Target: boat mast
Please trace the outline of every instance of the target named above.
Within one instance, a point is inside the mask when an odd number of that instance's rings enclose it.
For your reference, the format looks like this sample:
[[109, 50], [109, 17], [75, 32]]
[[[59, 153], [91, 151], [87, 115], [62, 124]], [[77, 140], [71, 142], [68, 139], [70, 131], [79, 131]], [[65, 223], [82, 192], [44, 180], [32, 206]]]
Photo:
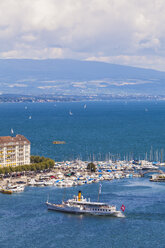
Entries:
[[49, 201], [49, 193], [47, 196], [47, 204]]
[[99, 196], [100, 198], [102, 184], [100, 182], [99, 186], [98, 197], [98, 203], [99, 201]]

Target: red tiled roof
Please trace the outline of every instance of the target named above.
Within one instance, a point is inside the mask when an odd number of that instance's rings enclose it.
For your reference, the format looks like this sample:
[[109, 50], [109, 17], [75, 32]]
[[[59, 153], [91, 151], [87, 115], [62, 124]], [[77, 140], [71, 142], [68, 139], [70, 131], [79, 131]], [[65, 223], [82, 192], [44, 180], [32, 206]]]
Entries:
[[24, 142], [23, 143], [25, 142], [29, 144], [30, 144], [30, 141], [22, 135], [18, 135], [20, 134], [16, 135], [16, 137], [6, 136], [4, 136], [0, 137], [0, 145], [9, 143], [13, 142], [11, 143], [16, 143], [16, 142], [20, 143]]

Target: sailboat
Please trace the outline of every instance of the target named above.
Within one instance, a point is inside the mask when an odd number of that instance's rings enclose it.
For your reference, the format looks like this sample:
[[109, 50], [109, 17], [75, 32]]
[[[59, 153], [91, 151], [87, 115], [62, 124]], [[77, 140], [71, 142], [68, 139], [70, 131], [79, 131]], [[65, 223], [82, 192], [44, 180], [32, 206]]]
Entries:
[[12, 127], [11, 129], [11, 136], [15, 135], [14, 134], [14, 131]]
[[85, 105], [84, 103], [84, 109], [88, 108], [87, 107], [86, 103]]
[[73, 115], [73, 114], [70, 109], [69, 114], [69, 115]]

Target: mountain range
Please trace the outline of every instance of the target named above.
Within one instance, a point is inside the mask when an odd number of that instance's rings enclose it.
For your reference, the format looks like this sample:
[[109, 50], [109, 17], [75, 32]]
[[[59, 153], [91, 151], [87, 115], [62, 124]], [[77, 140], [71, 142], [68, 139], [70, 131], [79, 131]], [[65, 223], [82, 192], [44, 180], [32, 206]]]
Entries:
[[0, 94], [14, 94], [37, 95], [53, 94], [54, 95], [93, 95], [106, 94], [135, 95], [165, 95], [165, 72], [128, 66], [112, 64], [101, 62], [72, 60], [68, 59], [52, 59], [42, 60], [20, 59], [0, 59]]

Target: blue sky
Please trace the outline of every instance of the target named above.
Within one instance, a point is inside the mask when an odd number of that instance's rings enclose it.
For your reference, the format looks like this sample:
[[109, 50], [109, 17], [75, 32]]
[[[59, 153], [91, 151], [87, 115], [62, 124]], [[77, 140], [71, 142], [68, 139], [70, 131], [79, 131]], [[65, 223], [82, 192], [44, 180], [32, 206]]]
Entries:
[[68, 0], [0, 0], [0, 58], [30, 58], [35, 59], [58, 58], [68, 58], [84, 60], [92, 60], [147, 68], [151, 68], [165, 71], [165, 0]]

